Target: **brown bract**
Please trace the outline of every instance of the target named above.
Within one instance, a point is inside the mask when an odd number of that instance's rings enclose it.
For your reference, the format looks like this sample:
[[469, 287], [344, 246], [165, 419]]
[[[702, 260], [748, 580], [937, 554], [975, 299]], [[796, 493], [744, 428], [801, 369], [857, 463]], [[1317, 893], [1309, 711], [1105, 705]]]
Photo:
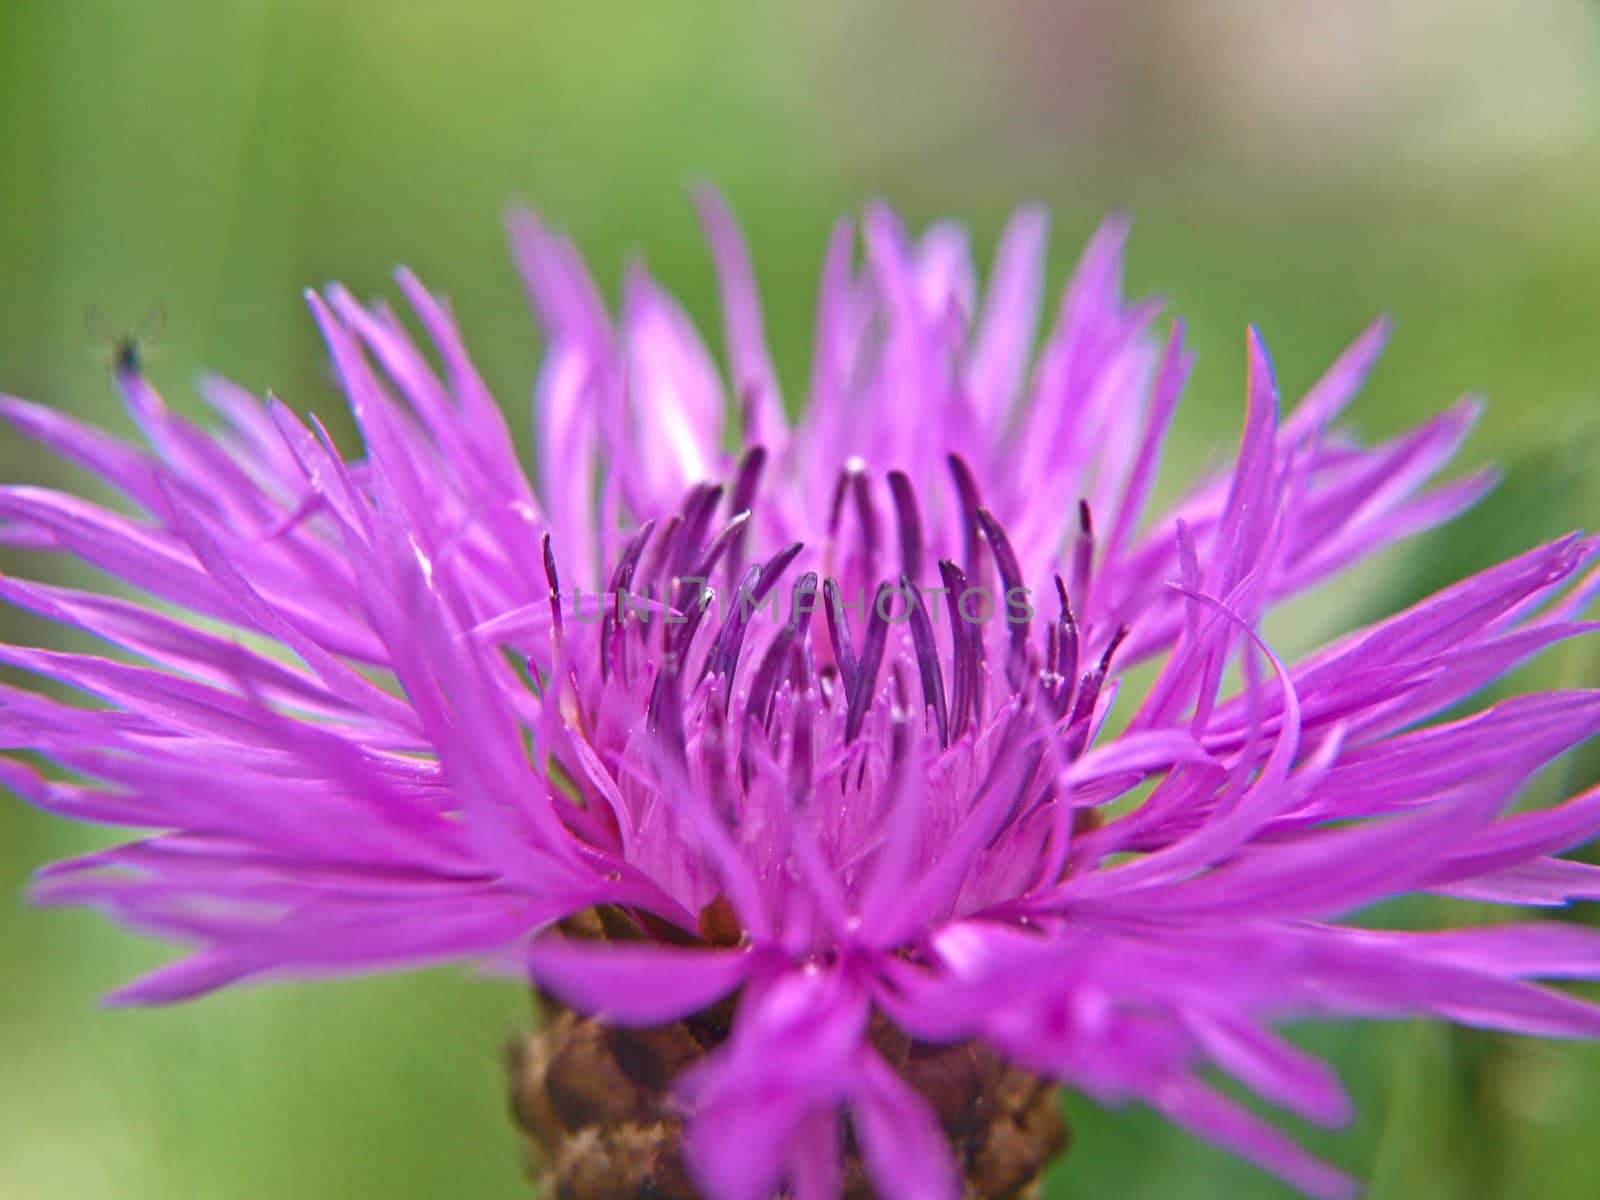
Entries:
[[[719, 1046], [729, 1029], [730, 1006], [724, 1003], [684, 1021], [647, 1029], [614, 1027], [541, 998], [542, 1026], [512, 1042], [509, 1053], [511, 1109], [524, 1137], [528, 1166], [542, 1196], [555, 1200], [699, 1200], [681, 1156], [684, 1113], [672, 1094], [673, 1079]], [[916, 1042], [876, 1015], [870, 1034], [875, 1047], [932, 1105], [964, 1176], [966, 1200], [1031, 1200], [1045, 1168], [1067, 1148], [1068, 1133], [1053, 1085], [1005, 1063], [979, 1042], [939, 1045]], [[869, 1200], [874, 1196], [846, 1114], [843, 1126], [844, 1200]], [[613, 938], [628, 926], [615, 911], [566, 922], [568, 935]]]

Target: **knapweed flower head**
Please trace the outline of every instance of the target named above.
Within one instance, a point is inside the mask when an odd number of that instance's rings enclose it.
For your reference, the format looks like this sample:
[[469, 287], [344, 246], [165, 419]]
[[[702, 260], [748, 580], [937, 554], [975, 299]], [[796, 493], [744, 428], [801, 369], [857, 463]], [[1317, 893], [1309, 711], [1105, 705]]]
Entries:
[[1351, 1184], [1208, 1080], [1213, 1067], [1288, 1112], [1333, 1125], [1349, 1106], [1332, 1072], [1273, 1030], [1288, 1018], [1432, 1015], [1480, 1027], [1559, 1037], [1600, 1035], [1600, 1008], [1532, 980], [1600, 976], [1600, 933], [1564, 922], [1405, 932], [1349, 922], [1365, 905], [1408, 892], [1544, 907], [1600, 895], [1600, 870], [1555, 856], [1600, 832], [1600, 789], [1540, 811], [1513, 810], [1524, 780], [1600, 727], [1600, 692], [1556, 690], [1463, 709], [1483, 686], [1550, 645], [1589, 629], [1596, 544], [1572, 534], [1528, 551], [1290, 663], [1260, 633], [1271, 607], [1471, 505], [1492, 482], [1482, 474], [1433, 486], [1477, 415], [1470, 401], [1374, 448], [1338, 428], [1387, 331], [1374, 324], [1285, 416], [1265, 348], [1252, 332], [1238, 457], [1158, 513], [1148, 503], [1191, 356], [1157, 304], [1121, 296], [1122, 221], [1094, 235], [1038, 348], [1045, 220], [1025, 210], [1008, 227], [981, 295], [963, 232], [943, 224], [916, 239], [881, 205], [835, 231], [823, 262], [809, 394], [791, 422], [770, 360], [748, 250], [717, 198], [699, 197], [722, 288], [725, 367], [658, 283], [634, 269], [613, 317], [567, 240], [525, 214], [514, 221], [515, 251], [545, 335], [531, 480], [445, 306], [405, 272], [398, 282], [428, 343], [422, 350], [397, 315], [336, 288], [309, 298], [363, 441], [356, 454], [283, 404], [210, 379], [215, 430], [175, 414], [133, 370], [118, 380], [146, 444], [138, 448], [47, 407], [5, 399], [10, 423], [121, 493], [115, 508], [35, 486], [0, 491], [6, 542], [80, 558], [126, 586], [102, 592], [0, 578], [9, 602], [108, 640], [112, 656], [4, 646], [5, 663], [89, 695], [92, 705], [8, 686], [0, 695], [4, 783], [69, 818], [149, 829], [149, 836], [44, 869], [40, 900], [98, 905], [129, 925], [193, 945], [193, 953], [115, 993], [121, 1002], [173, 1002], [242, 982], [474, 959], [532, 977], [557, 1035], [522, 1056], [518, 1110], [570, 1195], [701, 1194], [717, 1199], [1021, 1195], [1063, 1138], [1045, 1083], [1058, 1080], [1108, 1103], [1139, 1102], [1322, 1197]]

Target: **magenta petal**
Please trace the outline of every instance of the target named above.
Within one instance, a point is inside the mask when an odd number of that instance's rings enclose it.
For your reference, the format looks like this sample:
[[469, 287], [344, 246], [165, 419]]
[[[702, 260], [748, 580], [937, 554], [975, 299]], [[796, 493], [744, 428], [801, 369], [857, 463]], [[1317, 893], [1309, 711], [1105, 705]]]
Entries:
[[[531, 943], [522, 954], [526, 968], [539, 985], [581, 1011], [601, 1014], [621, 1024], [644, 1025], [660, 1024], [689, 1015], [705, 1008], [742, 984], [760, 965], [763, 956], [746, 951], [680, 949], [651, 945], [581, 943], [557, 938], [542, 938]], [[650, 978], [651, 986], [645, 990], [638, 987], [640, 978]]]
[[960, 1182], [951, 1153], [927, 1103], [873, 1052], [863, 1054], [861, 1088], [854, 1105], [855, 1127], [861, 1139], [863, 1153], [879, 1193], [914, 1200], [953, 1200], [961, 1195]]
[[1310, 1196], [1334, 1200], [1355, 1196], [1358, 1189], [1355, 1180], [1302, 1151], [1295, 1143], [1248, 1112], [1196, 1081], [1167, 1087], [1151, 1099], [1154, 1106], [1168, 1118], [1198, 1134], [1252, 1160], [1274, 1172]]

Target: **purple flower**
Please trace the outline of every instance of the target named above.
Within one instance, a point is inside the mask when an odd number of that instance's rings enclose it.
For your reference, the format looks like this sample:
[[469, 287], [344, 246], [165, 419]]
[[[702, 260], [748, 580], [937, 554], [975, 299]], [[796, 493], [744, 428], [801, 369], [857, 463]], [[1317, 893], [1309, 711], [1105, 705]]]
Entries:
[[786, 419], [745, 245], [718, 199], [699, 197], [722, 287], [728, 378], [672, 298], [636, 269], [613, 320], [570, 243], [525, 214], [514, 223], [516, 255], [550, 344], [537, 386], [535, 487], [443, 304], [402, 271], [398, 281], [432, 348], [425, 355], [394, 314], [335, 289], [310, 297], [365, 446], [346, 458], [319, 424], [214, 378], [202, 390], [222, 420], [215, 433], [174, 414], [139, 374], [118, 377], [145, 448], [19, 399], [2, 401], [11, 424], [122, 494], [119, 508], [32, 486], [0, 489], [4, 541], [81, 558], [128, 587], [102, 593], [0, 577], [9, 602], [100, 636], [133, 658], [0, 646], [0, 661], [89, 694], [96, 706], [0, 689], [0, 746], [39, 754], [59, 771], [0, 757], [0, 781], [53, 813], [153, 831], [147, 838], [44, 868], [39, 899], [90, 904], [194, 952], [114, 994], [118, 1002], [173, 1002], [246, 980], [344, 973], [471, 957], [529, 975], [570, 1019], [704, 1034], [654, 1100], [683, 1116], [682, 1159], [714, 1200], [836, 1196], [862, 1171], [892, 1197], [954, 1197], [979, 1167], [920, 1060], [949, 1044], [1111, 1102], [1140, 1101], [1317, 1195], [1345, 1195], [1351, 1184], [1203, 1079], [1208, 1063], [1289, 1112], [1337, 1124], [1349, 1106], [1331, 1071], [1272, 1031], [1285, 1018], [1434, 1014], [1470, 1025], [1550, 1036], [1600, 1035], [1600, 1008], [1527, 980], [1600, 977], [1600, 933], [1566, 922], [1404, 933], [1346, 922], [1371, 901], [1417, 892], [1544, 907], [1600, 896], [1600, 869], [1553, 856], [1600, 833], [1600, 788], [1543, 811], [1510, 811], [1525, 779], [1600, 728], [1600, 691], [1529, 693], [1445, 720], [1486, 684], [1553, 643], [1597, 627], [1582, 614], [1600, 584], [1595, 542], [1571, 534], [1496, 566], [1290, 664], [1258, 632], [1268, 610], [1376, 550], [1462, 512], [1492, 483], [1485, 474], [1430, 487], [1475, 420], [1470, 402], [1371, 449], [1335, 427], [1387, 333], [1375, 323], [1284, 418], [1266, 349], [1252, 333], [1244, 430], [1236, 460], [1153, 517], [1147, 501], [1191, 356], [1154, 303], [1121, 298], [1122, 221], [1094, 235], [1037, 354], [1045, 220], [1025, 210], [1008, 227], [981, 298], [963, 232], [943, 224], [914, 240], [885, 207], [866, 211], [859, 269], [852, 225], [838, 225], [824, 259], [810, 390], [798, 424]]

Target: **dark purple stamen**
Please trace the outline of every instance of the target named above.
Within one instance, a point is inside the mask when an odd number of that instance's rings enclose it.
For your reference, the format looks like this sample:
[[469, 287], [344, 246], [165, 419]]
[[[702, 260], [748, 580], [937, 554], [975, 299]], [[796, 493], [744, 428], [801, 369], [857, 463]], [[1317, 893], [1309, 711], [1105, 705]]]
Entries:
[[[750, 682], [750, 695], [744, 707], [744, 721], [746, 725], [746, 751], [741, 758], [741, 766], [747, 769], [749, 754], [750, 723], [759, 721], [763, 731], [770, 733], [773, 722], [773, 707], [786, 662], [795, 661], [796, 690], [802, 686], [805, 667], [805, 630], [811, 623], [811, 602], [800, 603], [800, 596], [816, 596], [816, 571], [807, 571], [796, 582], [789, 601], [789, 622], [778, 631]], [[810, 787], [810, 742], [806, 742], [806, 786]], [[801, 712], [810, 723], [810, 711], [803, 706]]]
[[[816, 572], [808, 572], [797, 581], [792, 591], [790, 617], [790, 622], [795, 628], [798, 635], [803, 637], [807, 632], [817, 601], [819, 579]], [[808, 597], [803, 605], [799, 599], [803, 596]]]
[[[640, 619], [643, 633], [646, 637], [651, 629], [654, 618], [652, 610], [657, 599], [656, 589], [653, 583], [646, 581], [639, 590], [639, 603], [636, 609], [636, 619]], [[663, 591], [662, 598], [664, 603], [665, 594]]]
[[628, 637], [613, 638], [617, 629], [625, 629], [625, 606], [626, 584], [613, 590], [611, 610], [603, 617], [600, 644], [602, 678], [608, 678], [613, 661], [619, 676], [628, 677], [626, 648]]
[[717, 563], [735, 541], [743, 536], [744, 531], [750, 520], [750, 513], [743, 512], [729, 520], [710, 541], [701, 557], [694, 565], [692, 577], [708, 584]]
[[1078, 696], [1067, 725], [1069, 736], [1067, 746], [1068, 758], [1075, 759], [1080, 756], [1087, 745], [1090, 719], [1109, 671], [1114, 654], [1129, 634], [1126, 625], [1119, 627], [1107, 646], [1095, 668], [1083, 676]]
[[768, 648], [752, 680], [746, 707], [747, 721], [757, 721], [764, 730], [770, 726], [773, 703], [785, 660], [794, 643], [795, 631], [791, 626], [786, 626], [778, 631]]
[[[651, 555], [643, 570], [643, 577], [646, 581], [659, 583], [663, 601], [670, 595], [671, 563], [675, 557], [678, 539], [683, 525], [682, 514], [673, 514], [663, 528], [661, 536], [656, 539]], [[653, 617], [646, 615], [646, 627], [647, 631]]]
[[[673, 636], [673, 628], [668, 626], [666, 639], [668, 648], [663, 655], [660, 671], [654, 681], [647, 710], [646, 726], [650, 732], [658, 734], [680, 763], [686, 760], [686, 749], [681, 696], [678, 684], [681, 666], [681, 648], [687, 646], [688, 637], [692, 637], [692, 631], [681, 642]], [[703, 614], [704, 605], [697, 605], [692, 623], [681, 626], [683, 630], [691, 631], [698, 626], [698, 615]]]
[[921, 523], [914, 492], [908, 477], [900, 470], [889, 472], [888, 479], [898, 522], [903, 574], [909, 579], [914, 581], [921, 578], [923, 550]]
[[559, 632], [563, 626], [559, 578], [550, 535], [547, 531], [542, 537], [542, 550], [544, 569], [549, 588], [549, 597], [554, 629]]
[[701, 584], [698, 593], [691, 595], [687, 604], [678, 607], [683, 617], [669, 629], [663, 657], [664, 668], [669, 668], [675, 674], [681, 672], [687, 658], [688, 652], [706, 613], [710, 608], [715, 597], [715, 591]]
[[829, 578], [823, 584], [825, 613], [833, 654], [838, 667], [845, 694], [848, 699], [854, 681], [857, 665], [849, 628], [844, 616], [840, 586], [835, 579]]
[[[654, 519], [645, 522], [626, 546], [611, 576], [610, 589], [614, 596], [611, 611], [603, 615], [600, 634], [600, 665], [603, 679], [609, 677], [612, 655], [612, 638], [624, 618], [625, 598], [631, 586], [638, 563], [655, 527]], [[626, 643], [625, 637], [618, 648], [619, 670], [625, 670], [620, 658]]]
[[1073, 578], [1072, 591], [1082, 605], [1088, 595], [1095, 547], [1095, 537], [1091, 512], [1087, 500], [1080, 499], [1078, 507], [1079, 531], [1075, 540], [1072, 573]]
[[631, 581], [635, 573], [644, 551], [654, 531], [656, 523], [653, 518], [644, 522], [625, 548], [614, 576], [613, 586], [619, 581]]
[[877, 553], [879, 541], [879, 524], [876, 508], [871, 496], [870, 481], [865, 471], [857, 470], [852, 473], [852, 489], [860, 526], [864, 567], [869, 578], [876, 573]]
[[[730, 515], [735, 516], [752, 510], [767, 456], [765, 448], [761, 446], [753, 446], [744, 455], [739, 466], [730, 500]], [[729, 587], [733, 584], [742, 565], [746, 529], [742, 526], [736, 537], [727, 562], [727, 576]]]
[[813, 725], [809, 699], [801, 696], [795, 705], [792, 738], [790, 770], [791, 801], [798, 806], [804, 804], [811, 794], [813, 771], [812, 733]]
[[942, 749], [949, 744], [948, 715], [944, 690], [944, 682], [938, 656], [938, 650], [930, 620], [920, 592], [910, 578], [903, 576], [901, 582], [910, 604], [910, 628], [918, 666], [924, 701], [924, 714], [930, 706], [933, 710]]
[[847, 698], [846, 743], [852, 742], [859, 732], [871, 704], [886, 645], [888, 626], [886, 614], [894, 590], [889, 583], [879, 584], [868, 619], [861, 653]]
[[681, 697], [677, 685], [676, 674], [658, 676], [652, 692], [651, 703], [647, 716], [647, 729], [658, 736], [676, 760], [682, 765], [688, 758]]
[[965, 533], [964, 559], [966, 576], [974, 586], [983, 587], [986, 574], [981, 553], [982, 537], [978, 514], [981, 507], [981, 501], [977, 486], [969, 467], [958, 454], [950, 454], [947, 459], [962, 510]]
[[[969, 719], [982, 720], [983, 646], [978, 625], [961, 619], [958, 609], [952, 617], [953, 643], [953, 665], [949, 709], [952, 739], [959, 739], [966, 730]], [[955, 563], [949, 560], [941, 560], [939, 564], [942, 581], [954, 607], [968, 587], [967, 577]]]
[[705, 538], [710, 522], [723, 493], [721, 485], [701, 484], [691, 490], [683, 506], [683, 523], [672, 561], [672, 574], [679, 576], [688, 573]]
[[827, 529], [830, 540], [836, 538], [841, 524], [844, 501], [850, 487], [851, 469], [847, 466], [840, 470], [830, 503]]
[[709, 589], [702, 588], [694, 603], [684, 611], [683, 622], [666, 625], [660, 672], [655, 679], [647, 712], [647, 728], [653, 731], [664, 728], [664, 721], [669, 718], [676, 722], [676, 736], [679, 752], [683, 753], [682, 703], [678, 682], [689, 648], [714, 595]]
[[[737, 587], [732, 611], [726, 618], [707, 657], [701, 678], [711, 675], [731, 678], [736, 669], [737, 661], [750, 617], [756, 606], [755, 592], [762, 578], [762, 568], [758, 565], [751, 565]], [[724, 705], [730, 698], [725, 693]]]
[[766, 447], [758, 445], [749, 448], [740, 461], [731, 497], [731, 514], [751, 509], [767, 457]]
[[804, 543], [796, 542], [776, 552], [762, 565], [760, 578], [752, 595], [753, 604], [758, 607], [780, 580], [784, 572], [804, 547]]
[[[783, 572], [803, 548], [803, 543], [796, 543], [779, 551], [764, 565], [751, 565], [735, 590], [734, 611], [727, 617], [707, 660], [702, 676], [713, 674], [731, 679], [736, 671], [738, 659], [750, 619], [779, 580]], [[731, 697], [724, 696], [725, 707]]]
[[1004, 612], [1009, 632], [1009, 646], [1007, 660], [1007, 681], [1014, 692], [1020, 689], [1027, 655], [1029, 621], [1012, 619], [1010, 608], [1011, 598], [1020, 592], [1026, 598], [1021, 569], [1014, 551], [1002, 527], [987, 509], [979, 509], [977, 516], [992, 553], [1005, 590], [999, 608]]
[[814, 673], [814, 661], [808, 633], [812, 614], [820, 599], [818, 575], [814, 572], [809, 572], [798, 580], [791, 593], [790, 624], [795, 628], [795, 649], [791, 657], [791, 679], [796, 692], [807, 690]]
[[1059, 604], [1055, 657], [1052, 666], [1060, 681], [1054, 698], [1057, 717], [1064, 715], [1071, 700], [1075, 685], [1080, 651], [1078, 627], [1064, 579], [1057, 573], [1055, 580]]
[[815, 596], [818, 579], [813, 571], [799, 578], [792, 591], [790, 620], [775, 636], [760, 664], [752, 681], [746, 707], [747, 720], [758, 719], [764, 729], [770, 728], [772, 705], [785, 663], [795, 649], [803, 644], [810, 617], [810, 602], [801, 605], [802, 595]]

